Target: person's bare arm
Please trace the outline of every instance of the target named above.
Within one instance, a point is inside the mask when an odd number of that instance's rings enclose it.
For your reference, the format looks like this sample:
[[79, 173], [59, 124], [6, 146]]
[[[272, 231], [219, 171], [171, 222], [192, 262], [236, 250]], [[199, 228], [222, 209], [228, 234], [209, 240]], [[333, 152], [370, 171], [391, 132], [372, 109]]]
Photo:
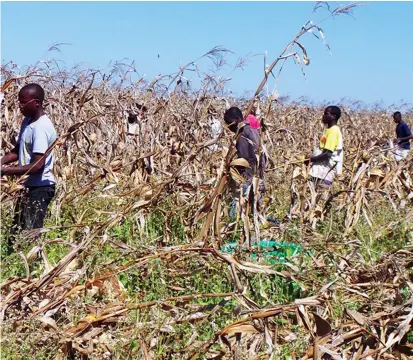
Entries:
[[310, 157], [310, 162], [314, 163], [317, 162], [324, 161], [330, 159], [333, 153], [329, 150], [324, 149], [322, 153], [316, 156], [314, 156]]
[[305, 159], [304, 164], [308, 165], [310, 163], [315, 163], [324, 161], [330, 159], [333, 153], [329, 150], [324, 149], [322, 153], [316, 156], [310, 156], [312, 155], [306, 156], [306, 161]]
[[0, 166], [1, 166], [12, 163], [18, 160], [18, 147], [16, 147], [8, 153], [2, 157], [0, 159]]
[[398, 143], [410, 140], [413, 140], [413, 135], [410, 135], [405, 137], [399, 138], [398, 137], [395, 141], [395, 143]]
[[45, 164], [45, 156], [42, 154], [35, 153], [37, 154], [33, 154], [32, 160], [30, 164], [23, 166], [17, 166], [1, 167], [1, 175], [12, 176], [21, 176], [26, 174], [28, 175], [40, 173], [43, 171]]

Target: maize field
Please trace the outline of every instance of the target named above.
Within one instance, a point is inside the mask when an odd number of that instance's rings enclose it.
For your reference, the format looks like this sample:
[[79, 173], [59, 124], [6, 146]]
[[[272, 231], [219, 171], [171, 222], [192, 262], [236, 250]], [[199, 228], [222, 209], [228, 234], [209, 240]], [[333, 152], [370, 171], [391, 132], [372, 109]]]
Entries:
[[[149, 83], [129, 80], [133, 67], [117, 64], [109, 74], [96, 70], [75, 68], [62, 70], [52, 61], [20, 69], [15, 63], [2, 64], [1, 156], [12, 149], [22, 119], [18, 104], [18, 91], [25, 83], [38, 82], [46, 91], [45, 110], [55, 125], [59, 137], [53, 148], [55, 159], [56, 192], [44, 228], [21, 232], [14, 252], [7, 257], [4, 250], [22, 178], [1, 178], [1, 241], [2, 247], [1, 314], [2, 325], [1, 358], [12, 359], [413, 359], [413, 154], [396, 163], [381, 141], [395, 139], [395, 127], [390, 114], [400, 109], [406, 122], [413, 126], [413, 108], [405, 104], [398, 108], [370, 107], [343, 99], [337, 104], [343, 112], [339, 123], [344, 137], [344, 170], [330, 189], [316, 189], [308, 179], [309, 168], [302, 160], [318, 143], [323, 130], [322, 115], [327, 104], [313, 104], [304, 100], [291, 102], [259, 95], [255, 100], [261, 122], [262, 142], [270, 160], [266, 170], [266, 191], [262, 209], [250, 216], [245, 198], [240, 200], [241, 216], [231, 223], [228, 210], [240, 183], [234, 147], [235, 136], [226, 128], [222, 118], [227, 107], [235, 105], [246, 111], [251, 104], [247, 98], [233, 98], [221, 92], [221, 80], [206, 76], [199, 89], [188, 89], [178, 76], [158, 77]], [[264, 239], [294, 245], [299, 251], [271, 257], [253, 245]], [[223, 49], [215, 48], [205, 56], [219, 62]], [[231, 252], [222, 251], [226, 244], [236, 241], [239, 246]]]

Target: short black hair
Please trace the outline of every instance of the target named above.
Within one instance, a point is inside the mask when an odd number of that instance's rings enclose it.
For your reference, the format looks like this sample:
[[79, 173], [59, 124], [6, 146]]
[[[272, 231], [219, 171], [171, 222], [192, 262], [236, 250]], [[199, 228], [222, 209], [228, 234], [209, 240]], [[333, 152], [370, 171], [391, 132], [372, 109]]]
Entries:
[[19, 91], [22, 92], [29, 92], [35, 94], [35, 96], [42, 104], [43, 102], [45, 97], [45, 93], [43, 88], [38, 84], [34, 83], [31, 83], [26, 85]]
[[230, 125], [233, 121], [235, 119], [240, 119], [242, 122], [243, 116], [242, 111], [237, 107], [232, 107], [227, 110], [226, 111], [224, 115], [224, 120], [226, 124]]
[[138, 119], [136, 114], [130, 113], [128, 115], [128, 123], [132, 124], [138, 122]]
[[400, 116], [401, 118], [401, 112], [400, 111], [396, 111], [395, 113], [394, 111], [393, 117]]
[[332, 114], [336, 116], [336, 120], [339, 120], [341, 116], [341, 109], [337, 106], [329, 106], [325, 109], [329, 109], [331, 113]]

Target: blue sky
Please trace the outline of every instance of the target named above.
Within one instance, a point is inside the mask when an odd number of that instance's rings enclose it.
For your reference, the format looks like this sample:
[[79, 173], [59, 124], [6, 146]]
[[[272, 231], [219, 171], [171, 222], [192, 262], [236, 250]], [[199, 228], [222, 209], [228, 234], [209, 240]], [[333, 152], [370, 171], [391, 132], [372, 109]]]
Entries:
[[[232, 79], [228, 85], [229, 89], [239, 94], [255, 90], [263, 76], [263, 52], [268, 51], [268, 60], [273, 60], [307, 20], [324, 18], [327, 13], [323, 10], [312, 16], [313, 2], [1, 2], [1, 61], [12, 60], [21, 66], [52, 58], [63, 60], [69, 66], [80, 63], [85, 67], [106, 68], [109, 62], [126, 58], [134, 60], [137, 71], [149, 80], [158, 74], [166, 74], [174, 72], [182, 65], [194, 60], [215, 46], [221, 45], [237, 54], [228, 57], [227, 61], [234, 65], [238, 57], [250, 54], [262, 54], [250, 59], [244, 70], [238, 69], [230, 75]], [[344, 97], [371, 103], [383, 100], [385, 104], [398, 103], [402, 99], [413, 104], [413, 2], [368, 2], [366, 6], [354, 9], [354, 17], [342, 16], [328, 20], [321, 25], [331, 48], [331, 55], [319, 40], [308, 34], [301, 41], [306, 48], [311, 62], [306, 69], [307, 83], [302, 75], [300, 68], [289, 61], [282, 72], [278, 85], [278, 93], [296, 98], [303, 96], [315, 101], [334, 101]], [[45, 53], [54, 42], [71, 43], [61, 48], [61, 52]], [[203, 70], [207, 70], [211, 63], [203, 61], [198, 66]], [[228, 66], [220, 73], [227, 76], [232, 68]], [[332, 1], [329, 6], [333, 7], [338, 4]]]

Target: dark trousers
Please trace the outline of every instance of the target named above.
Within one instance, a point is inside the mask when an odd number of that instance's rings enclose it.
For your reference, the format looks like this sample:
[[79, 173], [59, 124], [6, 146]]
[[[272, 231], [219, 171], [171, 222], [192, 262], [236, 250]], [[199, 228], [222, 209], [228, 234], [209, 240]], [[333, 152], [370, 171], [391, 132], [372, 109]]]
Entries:
[[48, 206], [55, 195], [55, 185], [51, 185], [49, 186], [29, 187], [24, 190], [22, 194], [18, 199], [15, 210], [13, 224], [8, 241], [9, 246], [13, 244], [16, 236], [20, 231], [41, 228], [44, 226], [44, 220], [47, 213]]

